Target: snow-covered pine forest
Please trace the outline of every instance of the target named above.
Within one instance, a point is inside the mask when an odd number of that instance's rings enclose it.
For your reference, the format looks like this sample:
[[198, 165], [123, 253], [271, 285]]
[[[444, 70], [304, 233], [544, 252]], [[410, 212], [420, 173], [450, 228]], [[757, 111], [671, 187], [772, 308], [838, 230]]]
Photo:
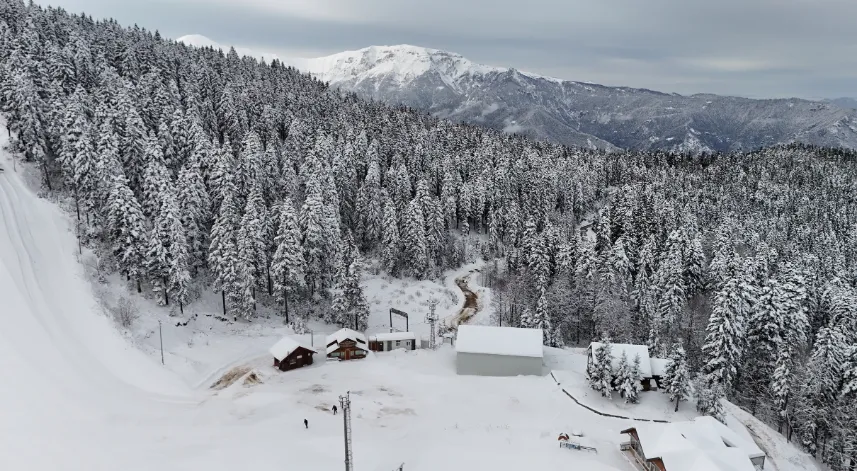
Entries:
[[[376, 259], [390, 276], [430, 278], [465, 261], [465, 244], [478, 241], [499, 319], [505, 325], [542, 327], [549, 345], [583, 344], [606, 335], [615, 342], [648, 343], [655, 356], [681, 358], [681, 376], [694, 375], [699, 407], [717, 416], [718, 397], [725, 397], [764, 419], [836, 470], [853, 469], [857, 422], [857, 168], [854, 152], [792, 145], [743, 154], [694, 156], [654, 153], [608, 153], [573, 149], [439, 120], [413, 110], [365, 102], [329, 87], [276, 61], [268, 64], [230, 52], [192, 48], [161, 37], [158, 33], [12, 0], [0, 0], [0, 103], [19, 158], [38, 167], [45, 192], [74, 210], [82, 243], [98, 252], [104, 271], [123, 273], [130, 289], [146, 291], [180, 310], [202, 289], [221, 291], [228, 316], [252, 320], [261, 302], [286, 316], [291, 304], [318, 304], [325, 321], [364, 328], [369, 310], [359, 284], [364, 258]], [[687, 396], [684, 379], [668, 391], [677, 401]]]

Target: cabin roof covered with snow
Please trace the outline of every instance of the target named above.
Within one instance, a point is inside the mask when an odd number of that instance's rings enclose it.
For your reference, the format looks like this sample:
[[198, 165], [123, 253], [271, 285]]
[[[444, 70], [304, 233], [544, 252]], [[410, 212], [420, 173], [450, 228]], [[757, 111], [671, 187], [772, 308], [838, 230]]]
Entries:
[[[634, 359], [636, 355], [640, 355], [640, 372], [644, 378], [652, 378], [652, 366], [647, 345], [617, 344], [613, 343], [611, 348], [612, 360], [612, 365], [614, 369], [618, 368], [622, 353], [625, 352], [629, 364], [633, 364]], [[591, 361], [595, 362], [597, 357], [596, 354], [603, 344], [599, 342], [592, 342], [589, 348], [592, 350]]]
[[285, 336], [270, 348], [269, 351], [274, 358], [281, 361], [292, 353], [298, 348], [304, 348], [313, 352], [316, 353], [318, 352], [314, 349], [303, 345], [291, 337]]
[[541, 329], [530, 329], [507, 327], [468, 325], [460, 325], [458, 330], [455, 350], [460, 353], [469, 353], [495, 355], [532, 357], [543, 358], [543, 334]]
[[346, 340], [351, 340], [358, 344], [362, 343], [364, 344], [361, 348], [365, 349], [367, 341], [365, 335], [351, 329], [344, 328], [326, 337], [327, 352], [328, 354], [338, 349], [339, 348], [339, 344]]
[[638, 425], [633, 428], [638, 435], [643, 452], [648, 460], [660, 458], [667, 470], [722, 471], [754, 471], [755, 467], [750, 460], [764, 455], [755, 443], [749, 442], [715, 419], [707, 416], [696, 418], [692, 421], [677, 422], [666, 424], [655, 423]]
[[414, 340], [417, 338], [413, 332], [390, 332], [388, 333], [380, 333], [368, 336], [370, 341], [393, 341], [410, 340]]
[[651, 372], [653, 376], [657, 376], [661, 377], [665, 375], [666, 369], [671, 360], [667, 359], [655, 358], [650, 358]]

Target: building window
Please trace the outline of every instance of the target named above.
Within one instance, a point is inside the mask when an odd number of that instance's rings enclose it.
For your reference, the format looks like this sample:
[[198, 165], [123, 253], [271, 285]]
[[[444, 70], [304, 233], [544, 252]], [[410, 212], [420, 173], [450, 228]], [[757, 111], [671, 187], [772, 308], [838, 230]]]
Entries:
[[401, 345], [401, 341], [397, 340], [396, 341], [396, 345], [397, 347]]

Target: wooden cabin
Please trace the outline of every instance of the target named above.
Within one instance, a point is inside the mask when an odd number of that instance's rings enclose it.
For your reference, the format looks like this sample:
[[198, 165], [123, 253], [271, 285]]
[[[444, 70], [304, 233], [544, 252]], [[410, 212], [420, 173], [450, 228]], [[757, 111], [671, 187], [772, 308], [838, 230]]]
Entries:
[[388, 333], [381, 333], [369, 336], [368, 349], [375, 352], [384, 352], [398, 349], [413, 350], [417, 349], [417, 343], [415, 334], [411, 332], [392, 332]]
[[274, 367], [278, 368], [282, 371], [290, 370], [313, 364], [313, 355], [318, 352], [311, 348], [303, 346], [291, 337], [284, 337], [269, 349], [270, 354], [271, 353], [274, 359]]
[[365, 358], [368, 352], [368, 345], [366, 337], [360, 333], [350, 329], [344, 328], [327, 337], [326, 342], [326, 352], [328, 358], [343, 360], [349, 360]]
[[666, 423], [653, 423], [639, 424], [620, 433], [628, 435], [628, 441], [621, 443], [620, 448], [639, 471], [760, 471], [764, 469], [765, 455], [750, 437], [743, 437], [725, 425], [711, 417], [703, 416], [690, 421]]

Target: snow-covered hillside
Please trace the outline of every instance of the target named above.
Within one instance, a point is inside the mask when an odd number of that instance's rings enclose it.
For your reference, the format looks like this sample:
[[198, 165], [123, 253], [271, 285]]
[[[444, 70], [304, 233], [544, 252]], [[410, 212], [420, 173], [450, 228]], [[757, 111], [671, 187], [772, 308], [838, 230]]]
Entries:
[[[198, 321], [178, 328], [165, 310], [141, 301], [144, 329], [158, 319], [163, 320], [167, 366], [158, 365], [159, 352], [140, 338], [141, 351], [136, 348], [106, 318], [98, 292], [124, 290], [121, 284], [92, 288], [77, 257], [77, 245], [67, 215], [52, 203], [37, 196], [25, 183], [26, 168], [15, 172], [5, 156], [0, 161], [7, 170], [0, 175], [0, 295], [7, 315], [0, 333], [0, 362], [6, 381], [0, 391], [0, 469], [17, 470], [223, 470], [336, 469], [341, 466], [342, 419], [329, 413], [341, 394], [350, 390], [353, 404], [354, 456], [357, 469], [388, 471], [404, 463], [407, 470], [538, 469], [584, 469], [596, 471], [623, 471], [632, 469], [618, 448], [628, 421], [598, 416], [572, 403], [549, 376], [507, 378], [461, 377], [454, 374], [454, 353], [448, 346], [439, 350], [378, 354], [361, 361], [334, 363], [319, 357], [314, 366], [286, 373], [273, 369], [265, 350], [288, 328], [261, 319], [256, 329], [230, 330], [226, 323]], [[580, 377], [585, 357], [580, 351], [547, 349], [547, 364], [563, 382], [563, 387], [584, 398], [589, 394]], [[398, 290], [407, 299], [444, 295], [444, 285], [414, 285], [410, 295], [401, 283], [368, 280], [367, 292], [388, 298]], [[583, 431], [587, 443], [598, 448], [598, 454], [559, 449], [555, 444], [558, 432]], [[645, 416], [660, 416], [670, 409], [665, 396], [652, 392], [633, 412]], [[225, 389], [213, 390], [208, 387], [234, 366], [254, 372], [261, 382], [245, 381], [246, 373]], [[805, 460], [776, 467], [782, 471], [815, 469]], [[764, 434], [780, 450], [797, 453], [776, 434]], [[610, 408], [615, 405], [593, 397], [589, 406]], [[454, 312], [462, 305], [460, 299], [443, 307], [445, 313]], [[192, 362], [212, 373], [201, 376], [187, 365]], [[381, 323], [384, 309], [373, 309], [373, 323]], [[192, 307], [206, 320], [205, 303]], [[418, 310], [417, 302], [398, 306]], [[452, 278], [471, 272], [466, 266]], [[688, 406], [679, 416], [693, 416]]]

